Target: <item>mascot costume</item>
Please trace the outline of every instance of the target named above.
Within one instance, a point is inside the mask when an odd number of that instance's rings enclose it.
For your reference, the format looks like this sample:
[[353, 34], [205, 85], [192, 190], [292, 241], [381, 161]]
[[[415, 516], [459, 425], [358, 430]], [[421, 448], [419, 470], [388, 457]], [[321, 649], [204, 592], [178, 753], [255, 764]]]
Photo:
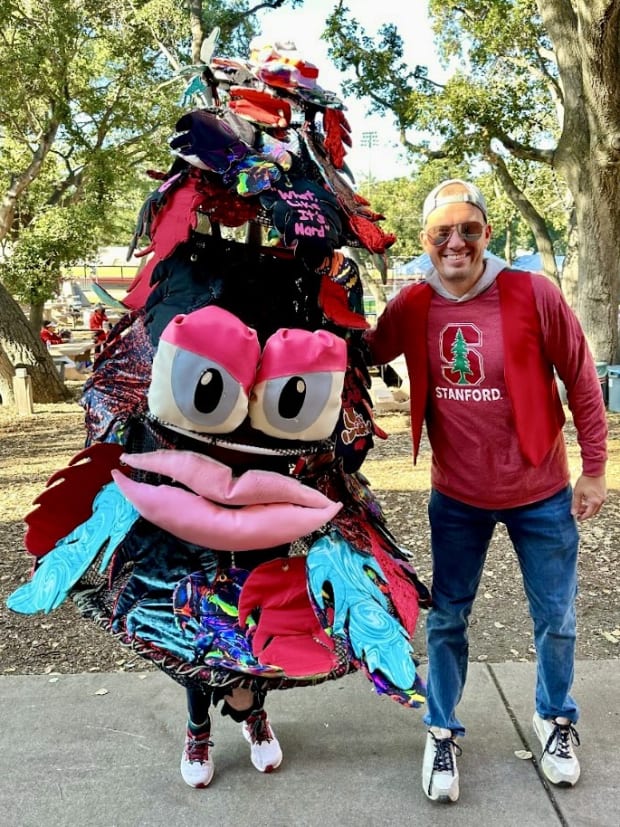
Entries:
[[380, 217], [352, 188], [344, 158], [351, 137], [341, 101], [317, 84], [318, 69], [301, 58], [293, 44], [253, 44], [249, 62], [213, 57], [206, 40], [207, 59], [190, 85], [205, 104], [182, 115], [170, 142], [175, 158], [168, 172], [150, 174], [159, 184], [142, 207], [131, 249], [146, 262], [123, 298], [124, 315], [111, 331], [83, 390], [87, 447], [51, 478], [26, 519], [25, 547], [35, 559], [31, 579], [9, 596], [8, 607], [19, 613], [49, 612], [70, 597], [83, 614], [186, 688], [188, 723], [181, 765], [182, 778], [193, 787], [207, 787], [213, 775], [211, 716], [214, 705], [240, 723], [255, 768], [266, 773], [278, 768], [283, 756], [264, 709], [267, 691], [317, 684], [362, 669], [376, 690], [411, 708], [421, 705], [425, 694], [410, 644], [420, 606], [428, 606], [428, 592], [386, 525], [381, 509], [359, 469], [375, 437], [385, 437], [373, 420], [362, 334], [366, 327], [358, 266], [342, 249], [361, 246], [381, 260], [394, 238], [378, 228]]

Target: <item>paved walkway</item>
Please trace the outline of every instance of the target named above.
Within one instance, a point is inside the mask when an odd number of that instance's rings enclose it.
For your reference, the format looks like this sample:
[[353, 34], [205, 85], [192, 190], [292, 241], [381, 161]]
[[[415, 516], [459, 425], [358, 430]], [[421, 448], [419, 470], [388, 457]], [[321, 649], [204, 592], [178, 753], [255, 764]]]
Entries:
[[161, 673], [0, 677], [0, 814], [4, 827], [200, 827], [379, 827], [397, 825], [480, 827], [587, 827], [618, 827], [620, 823], [619, 703], [620, 660], [578, 662], [574, 690], [583, 710], [580, 725], [582, 778], [575, 789], [550, 788], [540, 777], [535, 761], [518, 758], [517, 750], [540, 751], [531, 730], [533, 663], [473, 664], [460, 713], [470, 732], [462, 742], [460, 802], [450, 805], [429, 802], [421, 790], [420, 773], [425, 734], [420, 710], [408, 710], [373, 693], [370, 683], [360, 674], [321, 686], [271, 693], [267, 705], [284, 752], [284, 763], [276, 773], [261, 776], [250, 764], [248, 747], [235, 724], [217, 715], [214, 728], [216, 775], [208, 790], [194, 790], [184, 785], [178, 770], [184, 732], [185, 714], [183, 689]]

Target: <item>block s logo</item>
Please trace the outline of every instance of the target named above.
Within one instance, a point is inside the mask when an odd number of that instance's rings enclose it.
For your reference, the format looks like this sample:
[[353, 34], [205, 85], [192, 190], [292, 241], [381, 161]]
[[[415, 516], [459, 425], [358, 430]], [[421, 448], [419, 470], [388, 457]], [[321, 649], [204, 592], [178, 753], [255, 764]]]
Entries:
[[476, 325], [466, 323], [464, 324], [449, 324], [441, 331], [439, 344], [443, 378], [452, 385], [466, 385], [473, 386], [478, 385], [485, 379], [484, 366], [484, 360], [481, 352], [483, 333]]

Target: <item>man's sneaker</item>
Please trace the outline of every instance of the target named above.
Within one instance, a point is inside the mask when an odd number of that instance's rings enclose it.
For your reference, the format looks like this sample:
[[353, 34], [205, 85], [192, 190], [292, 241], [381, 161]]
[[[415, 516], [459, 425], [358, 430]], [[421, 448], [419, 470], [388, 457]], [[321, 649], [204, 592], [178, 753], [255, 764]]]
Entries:
[[570, 721], [566, 718], [544, 719], [535, 712], [533, 720], [534, 730], [543, 748], [540, 763], [545, 776], [553, 784], [565, 786], [572, 786], [576, 784], [580, 776], [580, 768], [578, 760], [574, 753], [573, 745], [580, 745], [579, 735]]
[[214, 773], [214, 764], [212, 759], [209, 755], [209, 750], [213, 745], [208, 731], [200, 734], [195, 734], [188, 728], [186, 734], [184, 749], [180, 768], [183, 779], [189, 786], [196, 788], [206, 788], [211, 781]]
[[251, 745], [251, 760], [256, 769], [265, 773], [269, 773], [278, 768], [282, 761], [283, 756], [279, 743], [270, 726], [265, 710], [259, 710], [252, 713], [243, 724], [242, 729], [243, 736]]
[[456, 757], [461, 755], [461, 749], [453, 739], [451, 730], [432, 726], [428, 731], [423, 761], [422, 779], [424, 792], [429, 799], [443, 801], [457, 801], [459, 796], [459, 775], [456, 763]]

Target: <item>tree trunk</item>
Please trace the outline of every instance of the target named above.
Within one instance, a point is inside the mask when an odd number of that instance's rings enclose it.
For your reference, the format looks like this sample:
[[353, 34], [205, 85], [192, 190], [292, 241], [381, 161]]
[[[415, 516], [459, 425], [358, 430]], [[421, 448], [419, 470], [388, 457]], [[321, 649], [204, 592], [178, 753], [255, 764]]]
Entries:
[[38, 303], [36, 304], [31, 304], [30, 306], [29, 319], [31, 328], [35, 334], [41, 329], [44, 315], [44, 303]]
[[561, 287], [565, 298], [573, 310], [576, 310], [578, 291], [579, 261], [579, 244], [575, 213], [572, 208], [567, 230], [567, 241], [566, 254], [563, 265], [561, 275]]
[[618, 301], [620, 297], [620, 209], [620, 109], [618, 105], [617, 79], [620, 73], [620, 53], [618, 49], [620, 18], [618, 0], [537, 0], [541, 17], [554, 45], [563, 90], [564, 114], [562, 133], [555, 156], [555, 166], [566, 181], [573, 197], [578, 230], [579, 268], [576, 309], [596, 360], [609, 362], [615, 359], [618, 340]]
[[492, 165], [507, 195], [529, 226], [535, 238], [537, 248], [540, 253], [543, 273], [559, 287], [560, 283], [552, 242], [547, 225], [544, 219], [514, 181], [502, 157], [488, 148], [487, 158]]
[[512, 264], [512, 222], [508, 222], [506, 228], [506, 235], [504, 245], [504, 257], [508, 264]]
[[205, 37], [205, 28], [203, 22], [203, 5], [202, 0], [190, 0], [189, 4], [190, 18], [191, 41], [192, 63], [197, 66], [200, 62], [200, 55], [202, 43]]
[[[69, 393], [61, 380], [50, 355], [38, 336], [32, 329], [24, 314], [17, 303], [0, 282], [0, 347], [14, 368], [18, 366], [26, 367], [32, 380], [33, 398], [34, 402], [45, 403], [61, 401], [69, 398]], [[8, 391], [3, 373], [0, 373], [0, 394], [4, 398]], [[12, 398], [12, 386], [9, 394]]]
[[53, 144], [61, 122], [56, 116], [55, 111], [59, 102], [53, 102], [50, 119], [45, 125], [45, 130], [40, 136], [39, 144], [34, 149], [29, 163], [26, 168], [19, 173], [13, 174], [9, 186], [0, 199], [0, 241], [4, 240], [9, 234], [13, 223], [16, 208], [20, 195], [28, 189], [34, 179], [36, 179]]
[[15, 373], [12, 364], [0, 346], [0, 404], [7, 406], [14, 404], [13, 378]]
[[581, 322], [596, 360], [614, 363], [618, 344], [618, 313], [620, 274], [620, 260], [616, 240], [620, 239], [620, 213], [618, 206], [620, 195], [620, 187], [613, 187], [613, 194], [603, 188], [596, 170], [591, 170], [591, 187], [583, 191], [576, 204], [579, 233], [579, 269], [576, 311]]

